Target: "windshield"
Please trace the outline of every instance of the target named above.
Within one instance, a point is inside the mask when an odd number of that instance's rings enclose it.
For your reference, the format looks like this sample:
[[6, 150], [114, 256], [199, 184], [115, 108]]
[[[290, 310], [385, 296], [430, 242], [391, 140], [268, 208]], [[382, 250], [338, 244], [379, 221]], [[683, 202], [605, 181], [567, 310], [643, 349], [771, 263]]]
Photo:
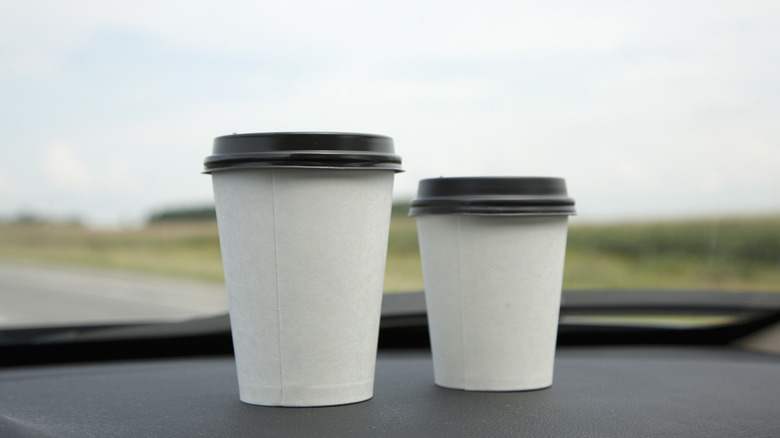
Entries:
[[570, 221], [563, 288], [567, 290], [637, 290], [780, 291], [780, 283], [780, 87], [780, 7], [777, 2], [683, 1], [671, 2], [391, 2], [234, 2], [230, 4], [181, 2], [12, 2], [0, 8], [3, 157], [0, 169], [0, 324], [4, 328], [67, 324], [172, 321], [225, 313], [227, 306], [210, 177], [199, 172], [216, 136], [234, 133], [289, 131], [367, 132], [392, 136], [406, 172], [396, 175], [384, 292], [422, 291], [423, 283], [415, 220], [406, 215], [420, 179], [441, 176], [555, 176], [565, 178], [578, 213]]

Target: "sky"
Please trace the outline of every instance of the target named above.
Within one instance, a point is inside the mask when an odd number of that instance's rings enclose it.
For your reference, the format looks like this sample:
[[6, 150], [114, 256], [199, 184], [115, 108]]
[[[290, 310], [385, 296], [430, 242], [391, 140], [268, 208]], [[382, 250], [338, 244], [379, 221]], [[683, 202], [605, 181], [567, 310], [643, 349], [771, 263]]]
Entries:
[[82, 220], [97, 226], [133, 225], [164, 208], [206, 205], [213, 202], [210, 177], [199, 172], [216, 136], [234, 133], [293, 131], [363, 132], [392, 136], [406, 171], [395, 176], [395, 198], [413, 198], [419, 179], [442, 176], [556, 176], [566, 178], [569, 193], [577, 202], [578, 220], [592, 221], [744, 215], [780, 214], [780, 1], [662, 0], [653, 2], [595, 1], [325, 1], [69, 1], [7, 0], [0, 7], [0, 219], [27, 213]]

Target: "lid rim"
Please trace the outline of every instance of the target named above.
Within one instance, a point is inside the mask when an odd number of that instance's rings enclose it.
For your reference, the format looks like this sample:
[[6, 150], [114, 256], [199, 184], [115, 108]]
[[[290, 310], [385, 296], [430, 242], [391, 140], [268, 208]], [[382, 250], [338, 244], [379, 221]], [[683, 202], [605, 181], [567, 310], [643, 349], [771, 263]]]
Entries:
[[576, 211], [570, 211], [438, 211], [410, 212], [409, 217], [432, 216], [452, 215], [475, 216], [577, 216]]
[[491, 205], [500, 206], [504, 205], [508, 206], [513, 205], [555, 205], [570, 206], [575, 204], [574, 199], [566, 196], [534, 196], [526, 195], [520, 196], [500, 195], [495, 196], [473, 197], [457, 197], [453, 196], [443, 197], [432, 197], [421, 199], [415, 199], [411, 201], [411, 205], [417, 207], [421, 207], [429, 205], [462, 205], [487, 206]]
[[405, 171], [398, 166], [390, 164], [386, 165], [381, 163], [371, 166], [364, 165], [360, 164], [356, 165], [338, 165], [318, 163], [298, 163], [256, 162], [251, 163], [238, 163], [232, 166], [216, 167], [204, 169], [201, 173], [206, 174], [210, 174], [218, 172], [247, 170], [272, 169], [318, 169], [349, 170], [392, 171], [395, 173], [400, 173]]
[[574, 199], [568, 196], [564, 179], [556, 177], [461, 177], [443, 178], [421, 179], [418, 190], [418, 197], [410, 202], [409, 216], [417, 216], [431, 214], [513, 215], [571, 215], [576, 214]]
[[263, 133], [232, 134], [215, 138], [211, 155], [204, 158], [204, 173], [233, 169], [254, 168], [285, 167], [345, 168], [392, 169], [401, 172], [401, 157], [396, 154], [392, 138], [384, 135], [340, 132], [268, 132]]

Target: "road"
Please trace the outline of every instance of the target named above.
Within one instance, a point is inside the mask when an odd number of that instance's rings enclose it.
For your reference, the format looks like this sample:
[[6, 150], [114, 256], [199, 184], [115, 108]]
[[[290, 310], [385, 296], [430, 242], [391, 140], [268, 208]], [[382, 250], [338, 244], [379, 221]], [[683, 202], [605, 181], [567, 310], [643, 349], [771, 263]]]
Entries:
[[222, 285], [134, 274], [97, 270], [8, 263], [0, 263], [0, 329], [15, 327], [31, 327], [115, 323], [176, 321], [227, 313], [227, 296]]

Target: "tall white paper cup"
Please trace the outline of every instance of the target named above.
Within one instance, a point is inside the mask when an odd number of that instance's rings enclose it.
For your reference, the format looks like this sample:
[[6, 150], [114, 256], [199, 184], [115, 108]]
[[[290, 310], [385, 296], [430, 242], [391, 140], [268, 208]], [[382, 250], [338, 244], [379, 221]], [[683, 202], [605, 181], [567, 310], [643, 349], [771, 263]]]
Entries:
[[[428, 180], [435, 187], [421, 188], [421, 193], [413, 203], [412, 213], [417, 219], [436, 385], [448, 388], [481, 391], [514, 391], [546, 388], [552, 385], [555, 350], [567, 232], [568, 214], [573, 213], [573, 201], [565, 196], [565, 191], [556, 194], [538, 185], [548, 179], [446, 179]], [[462, 186], [447, 194], [452, 182]], [[549, 179], [553, 186], [558, 186], [563, 180]], [[467, 190], [460, 197], [454, 193], [461, 189]], [[469, 192], [468, 184], [476, 184], [477, 188]]]
[[236, 167], [212, 172], [215, 201], [239, 384], [240, 399], [246, 403], [271, 406], [320, 406], [346, 404], [367, 400], [373, 396], [374, 373], [392, 195], [394, 170], [383, 168], [343, 168], [308, 166], [264, 167], [261, 161], [257, 168]]

